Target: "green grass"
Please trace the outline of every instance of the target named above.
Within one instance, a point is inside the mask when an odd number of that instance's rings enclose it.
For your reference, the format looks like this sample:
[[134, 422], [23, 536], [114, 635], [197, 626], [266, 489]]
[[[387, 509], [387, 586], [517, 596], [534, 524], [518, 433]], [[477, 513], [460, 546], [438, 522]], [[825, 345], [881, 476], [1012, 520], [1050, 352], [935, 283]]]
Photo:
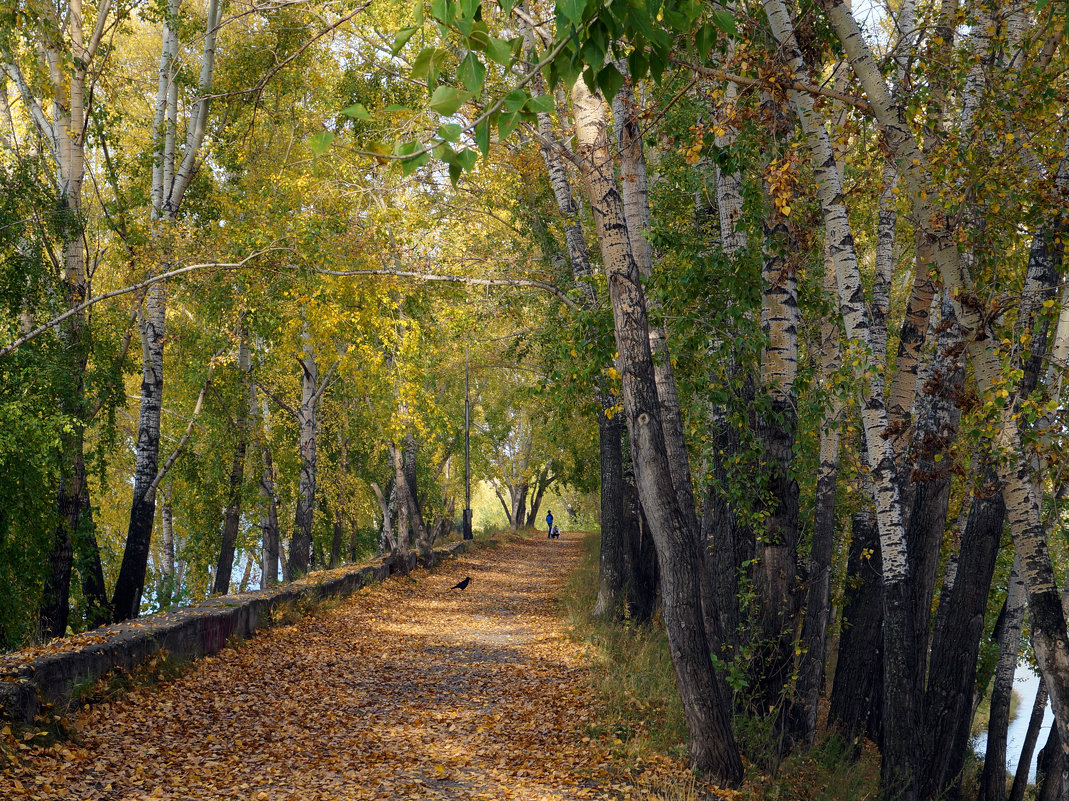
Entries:
[[[596, 665], [593, 680], [599, 703], [598, 722], [590, 727], [590, 736], [606, 734], [619, 741], [614, 754], [618, 761], [617, 769], [638, 780], [646, 798], [692, 801], [705, 797], [685, 767], [687, 733], [663, 627], [656, 620], [654, 625], [636, 625], [627, 620], [611, 624], [590, 619], [597, 591], [599, 538], [593, 535], [585, 540], [583, 557], [561, 593], [561, 604], [575, 637], [586, 644]], [[853, 760], [853, 749], [834, 736], [823, 737], [811, 751], [791, 753], [771, 772], [744, 758], [746, 777], [737, 797], [749, 801], [874, 801], [879, 798], [880, 757], [874, 746], [867, 744], [858, 760]], [[737, 739], [756, 753], [770, 749], [771, 730], [763, 721], [737, 716], [734, 722]], [[668, 757], [675, 761], [671, 771], [644, 772], [646, 767]]]

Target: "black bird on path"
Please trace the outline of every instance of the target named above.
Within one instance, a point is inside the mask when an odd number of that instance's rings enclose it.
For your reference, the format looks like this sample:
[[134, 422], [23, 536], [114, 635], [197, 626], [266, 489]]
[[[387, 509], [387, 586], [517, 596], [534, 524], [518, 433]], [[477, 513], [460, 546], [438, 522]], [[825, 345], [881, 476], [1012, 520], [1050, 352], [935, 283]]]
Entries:
[[448, 589], [458, 589], [463, 590], [467, 587], [471, 580], [470, 576], [465, 578]]

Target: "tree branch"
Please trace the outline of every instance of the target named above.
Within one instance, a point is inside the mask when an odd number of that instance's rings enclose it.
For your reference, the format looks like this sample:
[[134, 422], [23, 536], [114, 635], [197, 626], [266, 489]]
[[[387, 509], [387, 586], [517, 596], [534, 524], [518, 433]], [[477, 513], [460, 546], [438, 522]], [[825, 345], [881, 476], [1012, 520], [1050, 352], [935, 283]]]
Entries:
[[210, 262], [190, 265], [151, 277], [142, 282], [96, 296], [69, 310], [10, 343], [0, 349], [0, 358], [12, 353], [22, 345], [48, 330], [57, 326], [65, 320], [100, 302], [144, 289], [158, 282], [193, 271], [208, 268], [214, 268], [228, 270], [241, 268], [257, 257], [272, 251], [288, 250], [287, 248], [273, 247], [252, 254], [238, 262]]
[[578, 304], [563, 291], [548, 283], [531, 279], [487, 279], [462, 276], [456, 276], [410, 271], [379, 269], [340, 271], [317, 269], [320, 274], [343, 277], [354, 276], [379, 276], [409, 278], [424, 281], [453, 282], [481, 286], [516, 286], [537, 288], [551, 293], [572, 309], [578, 309]]
[[[779, 88], [786, 88], [816, 96], [821, 96], [831, 98], [852, 106], [866, 113], [870, 113], [872, 108], [869, 102], [861, 97], [820, 86], [796, 81], [789, 81], [781, 84], [775, 84]], [[745, 86], [755, 86], [767, 89], [772, 87], [769, 81], [737, 75], [723, 70], [695, 65], [678, 58], [671, 58], [672, 62], [689, 69], [702, 76], [728, 81]]]
[[215, 353], [209, 363], [207, 376], [198, 396], [195, 406], [183, 436], [165, 463], [159, 470], [151, 483], [141, 497], [146, 498], [151, 497], [162, 480], [173, 466], [183, 451], [190, 437], [197, 418], [201, 410], [206, 392], [210, 385], [215, 359], [224, 352], [225, 348]]
[[315, 406], [319, 401], [324, 392], [331, 380], [336, 369], [340, 363], [340, 359], [333, 363], [315, 391], [312, 397], [312, 405]]
[[298, 412], [279, 398], [259, 381], [254, 379], [254, 384], [263, 392], [278, 406], [296, 419], [299, 419]]

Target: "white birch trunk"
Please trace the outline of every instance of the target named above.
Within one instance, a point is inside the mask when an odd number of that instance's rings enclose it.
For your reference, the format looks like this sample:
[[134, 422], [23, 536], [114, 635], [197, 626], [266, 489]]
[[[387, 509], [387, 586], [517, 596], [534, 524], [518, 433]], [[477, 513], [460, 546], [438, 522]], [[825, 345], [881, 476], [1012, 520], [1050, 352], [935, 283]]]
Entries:
[[[905, 121], [901, 107], [894, 104], [855, 19], [842, 0], [825, 0], [825, 9], [870, 102], [873, 112], [895, 157], [900, 175], [912, 202], [915, 223], [929, 245], [943, 281], [954, 300], [955, 312], [965, 334], [969, 355], [981, 396], [992, 392], [1002, 375], [997, 350], [981, 314], [982, 306], [958, 253], [956, 241], [944, 217], [934, 206], [928, 193], [931, 186], [927, 157], [920, 151]], [[998, 461], [1008, 515], [1026, 586], [1034, 628], [1034, 646], [1041, 670], [1050, 693], [1065, 758], [1069, 753], [1069, 640], [1041, 520], [1039, 506], [1029, 464], [1023, 451], [1012, 403], [1005, 404], [997, 447], [1012, 458]]]
[[[912, 774], [916, 764], [915, 723], [919, 679], [914, 664], [911, 607], [909, 600], [909, 570], [904, 525], [895, 465], [889, 441], [883, 437], [889, 419], [883, 401], [882, 376], [871, 377], [861, 388], [861, 412], [875, 501], [883, 570], [885, 643], [883, 656], [885, 669], [883, 768], [884, 791], [905, 801], [917, 797]], [[843, 202], [842, 188], [827, 130], [815, 110], [811, 95], [792, 90], [789, 94], [810, 147], [818, 195], [825, 221], [828, 245], [835, 269], [839, 299], [847, 336], [871, 351], [872, 337], [854, 244]], [[800, 51], [794, 37], [793, 25], [783, 0], [763, 0], [772, 31], [780, 43], [794, 80], [807, 76]]]
[[613, 309], [615, 334], [623, 379], [623, 396], [640, 498], [656, 542], [662, 582], [663, 614], [676, 676], [690, 736], [689, 748], [693, 766], [726, 786], [737, 786], [742, 778], [742, 766], [730, 727], [728, 712], [720, 695], [709, 657], [710, 652], [701, 613], [699, 566], [701, 560], [696, 533], [690, 528], [680, 508], [668, 465], [653, 369], [645, 305], [638, 270], [630, 250], [625, 219], [608, 149], [604, 99], [591, 93], [580, 79], [572, 89], [579, 159], [594, 214]]

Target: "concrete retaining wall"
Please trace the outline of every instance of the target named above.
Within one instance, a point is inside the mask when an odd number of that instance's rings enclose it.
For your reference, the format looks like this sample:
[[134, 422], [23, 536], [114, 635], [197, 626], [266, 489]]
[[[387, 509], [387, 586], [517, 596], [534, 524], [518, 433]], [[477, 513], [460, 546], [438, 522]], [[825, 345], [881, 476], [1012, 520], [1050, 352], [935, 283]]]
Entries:
[[[130, 670], [163, 650], [177, 659], [190, 659], [221, 650], [232, 637], [247, 637], [271, 622], [271, 612], [288, 604], [316, 602], [333, 597], [344, 597], [365, 585], [385, 579], [391, 572], [391, 565], [384, 560], [367, 565], [346, 567], [313, 573], [297, 582], [243, 594], [213, 598], [199, 604], [95, 629], [80, 635], [0, 657], [0, 715], [16, 721], [31, 723], [42, 705], [67, 701], [75, 687], [92, 683], [115, 668]], [[434, 550], [436, 562], [474, 548], [475, 540], [462, 541]], [[409, 570], [414, 569], [424, 561], [413, 551], [408, 554]]]

